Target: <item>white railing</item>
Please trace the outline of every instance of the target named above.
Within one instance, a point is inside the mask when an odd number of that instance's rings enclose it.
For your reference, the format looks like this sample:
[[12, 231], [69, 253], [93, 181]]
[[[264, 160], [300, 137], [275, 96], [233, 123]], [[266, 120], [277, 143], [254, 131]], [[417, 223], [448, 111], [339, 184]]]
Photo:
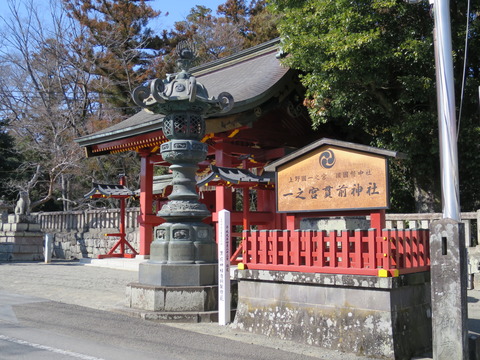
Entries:
[[[386, 228], [389, 229], [428, 229], [431, 222], [442, 218], [442, 213], [425, 213], [403, 214], [390, 214], [386, 213]], [[476, 239], [480, 239], [480, 227], [478, 226], [480, 217], [480, 209], [475, 212], [461, 212], [461, 221], [465, 224], [464, 228], [465, 232], [466, 246], [472, 246], [476, 245]], [[476, 234], [472, 233], [474, 228], [476, 228]]]
[[[103, 209], [99, 210], [74, 211], [66, 212], [44, 212], [31, 214], [36, 216], [41, 226], [42, 231], [88, 231], [88, 229], [119, 228], [119, 209]], [[387, 214], [386, 215], [386, 229], [428, 229], [431, 222], [442, 218], [442, 213]], [[475, 239], [480, 239], [480, 226], [478, 226], [480, 217], [480, 210], [473, 212], [461, 212], [461, 219], [465, 226], [465, 237], [467, 240], [467, 246], [471, 246]], [[126, 229], [137, 229], [139, 225], [137, 218], [140, 214], [140, 208], [126, 208]], [[473, 229], [477, 232], [473, 235]]]
[[[37, 221], [41, 226], [41, 231], [53, 231], [57, 232], [72, 231], [87, 231], [90, 229], [119, 228], [120, 224], [120, 209], [102, 209], [100, 210], [72, 211], [66, 212], [43, 212], [31, 214], [37, 217]], [[134, 229], [138, 228], [138, 222], [137, 218], [140, 214], [140, 208], [127, 208], [125, 217], [126, 221], [126, 229]]]

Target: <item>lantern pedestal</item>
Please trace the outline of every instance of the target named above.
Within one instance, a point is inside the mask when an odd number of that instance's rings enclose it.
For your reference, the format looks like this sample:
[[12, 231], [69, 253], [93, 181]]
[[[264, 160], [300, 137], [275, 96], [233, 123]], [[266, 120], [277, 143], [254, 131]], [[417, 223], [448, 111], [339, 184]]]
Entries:
[[139, 271], [139, 283], [165, 287], [176, 286], [208, 286], [217, 284], [218, 264], [161, 264], [150, 262], [140, 264]]
[[175, 286], [169, 287], [132, 283], [127, 285], [127, 306], [137, 313], [140, 317], [148, 320], [190, 322], [209, 322], [218, 320], [218, 285], [202, 286]]

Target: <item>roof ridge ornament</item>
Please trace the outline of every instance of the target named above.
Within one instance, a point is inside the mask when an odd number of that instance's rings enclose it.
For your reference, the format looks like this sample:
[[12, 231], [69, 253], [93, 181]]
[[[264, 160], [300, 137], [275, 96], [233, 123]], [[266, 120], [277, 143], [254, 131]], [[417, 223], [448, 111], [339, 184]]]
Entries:
[[175, 52], [178, 56], [177, 63], [178, 68], [183, 72], [187, 73], [191, 66], [194, 60], [197, 56], [197, 52], [196, 47], [194, 43], [186, 40], [183, 40], [178, 43], [176, 47]]
[[151, 81], [146, 85], [140, 86], [134, 89], [132, 96], [135, 103], [141, 107], [149, 110], [153, 112], [166, 115], [175, 111], [192, 111], [205, 115], [217, 113], [225, 113], [231, 110], [234, 104], [233, 96], [227, 92], [220, 93], [217, 98], [213, 97], [209, 97], [208, 92], [204, 85], [197, 81], [196, 77], [192, 75], [188, 72], [196, 56], [196, 48], [191, 42], [185, 41], [181, 41], [177, 46], [175, 51], [178, 56], [177, 65], [181, 71], [174, 77], [169, 76], [164, 80], [158, 78]]

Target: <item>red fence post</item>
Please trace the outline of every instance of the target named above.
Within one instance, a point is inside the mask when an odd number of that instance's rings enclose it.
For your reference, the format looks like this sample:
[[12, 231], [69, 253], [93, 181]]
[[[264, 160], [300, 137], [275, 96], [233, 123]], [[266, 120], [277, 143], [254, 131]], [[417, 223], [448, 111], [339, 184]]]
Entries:
[[278, 231], [274, 230], [276, 234], [273, 240], [272, 241], [272, 264], [277, 265], [279, 264], [279, 245], [278, 247], [279, 242], [278, 235]]
[[287, 267], [288, 266], [290, 265], [290, 239], [295, 236], [296, 232], [296, 231], [289, 230], [288, 232], [283, 232], [284, 237], [282, 238], [283, 254], [283, 265]]
[[267, 262], [267, 244], [268, 230], [260, 230], [259, 234], [258, 243], [257, 254], [258, 252], [258, 262], [261, 264], [266, 264]]
[[415, 235], [417, 234], [411, 228], [408, 232], [412, 242], [412, 247], [411, 251], [412, 257], [412, 268], [414, 268], [419, 267], [419, 263], [418, 254], [419, 246], [417, 237]]
[[317, 262], [318, 260], [318, 266], [323, 267], [325, 266], [326, 258], [326, 243], [325, 245], [326, 239], [326, 233], [325, 231], [322, 231], [318, 232], [318, 236], [319, 235], [317, 239], [317, 249], [318, 257]]
[[404, 233], [405, 253], [405, 262], [404, 267], [407, 268], [407, 269], [412, 267], [412, 240], [407, 231], [405, 230], [404, 229]]
[[335, 231], [330, 231], [329, 234], [329, 244], [330, 244], [329, 248], [330, 258], [329, 265], [331, 268], [335, 268], [338, 266], [337, 261], [337, 232]]
[[428, 266], [430, 265], [430, 261], [429, 252], [430, 254], [429, 245], [429, 230], [420, 230], [421, 234], [422, 242], [421, 240], [422, 246], [423, 253], [422, 251], [423, 266]]
[[346, 268], [350, 268], [349, 246], [350, 231], [346, 230], [342, 230], [340, 239], [341, 243], [341, 250], [342, 258], [341, 256], [342, 262], [342, 267]]
[[294, 236], [291, 237], [291, 250], [290, 255], [291, 263], [296, 266], [300, 266], [300, 244], [302, 232], [301, 230], [297, 230], [293, 231]]
[[258, 241], [259, 232], [257, 231], [251, 231], [250, 252], [251, 250], [250, 257], [250, 262], [253, 264], [258, 264], [258, 250], [259, 246]]
[[372, 229], [368, 230], [368, 265], [366, 264], [370, 269], [375, 269], [377, 268], [376, 259], [377, 252], [376, 251], [376, 231], [375, 229]]
[[383, 269], [388, 270], [392, 268], [391, 258], [392, 254], [391, 248], [391, 244], [388, 234], [389, 236], [388, 231], [382, 231], [381, 233], [382, 245], [381, 249], [383, 258], [382, 261], [382, 265]]
[[362, 243], [362, 235], [363, 231], [361, 230], [355, 230], [354, 235], [354, 253], [353, 257], [354, 261], [354, 267], [359, 269], [363, 268], [363, 264]]
[[315, 233], [316, 235], [316, 231], [306, 231], [304, 235], [304, 241], [305, 247], [303, 257], [304, 255], [304, 260], [305, 266], [310, 267], [311, 267], [313, 263], [312, 242], [312, 235], [313, 237]]

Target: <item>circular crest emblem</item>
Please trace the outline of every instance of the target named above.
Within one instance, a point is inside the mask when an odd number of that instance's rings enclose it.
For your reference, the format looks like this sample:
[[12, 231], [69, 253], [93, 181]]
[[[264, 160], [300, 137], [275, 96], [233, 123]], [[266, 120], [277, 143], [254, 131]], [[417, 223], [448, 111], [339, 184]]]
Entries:
[[336, 162], [335, 156], [332, 150], [328, 150], [321, 153], [319, 158], [319, 162], [322, 167], [326, 169], [330, 169], [331, 168], [335, 165], [335, 160]]

